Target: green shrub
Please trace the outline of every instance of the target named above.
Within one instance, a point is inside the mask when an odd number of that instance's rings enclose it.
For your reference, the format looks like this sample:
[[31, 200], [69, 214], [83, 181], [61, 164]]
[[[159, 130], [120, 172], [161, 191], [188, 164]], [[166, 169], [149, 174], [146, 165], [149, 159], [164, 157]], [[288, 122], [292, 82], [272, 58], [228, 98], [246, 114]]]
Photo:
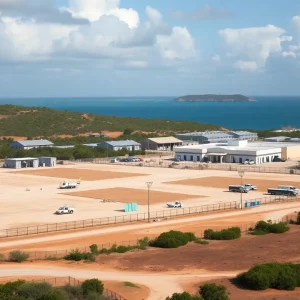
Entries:
[[91, 253], [96, 254], [94, 255], [98, 254], [99, 248], [98, 250], [98, 245], [97, 244], [93, 244], [89, 246]]
[[206, 245], [210, 243], [209, 242], [205, 240], [203, 240], [199, 238], [197, 238], [194, 242], [198, 244], [202, 244]]
[[190, 239], [196, 239], [195, 235], [192, 236], [190, 233], [185, 233], [178, 231], [168, 231], [170, 232], [165, 232], [161, 234], [149, 244], [154, 247], [165, 248], [177, 248], [181, 246], [183, 246], [187, 244], [192, 240]]
[[12, 282], [8, 282], [3, 285], [0, 285], [0, 294], [10, 295], [15, 294], [18, 290], [25, 282], [24, 280], [19, 280]]
[[144, 237], [144, 238], [138, 240], [138, 248], [142, 250], [146, 250], [148, 247], [150, 243], [150, 241], [148, 237]]
[[29, 254], [25, 252], [17, 250], [10, 252], [9, 255], [9, 261], [12, 262], [20, 262], [18, 263], [26, 261], [29, 258]]
[[253, 267], [247, 272], [241, 274], [237, 276], [238, 282], [243, 286], [249, 289], [256, 290], [264, 290], [269, 288], [273, 288], [283, 290], [294, 290], [298, 286], [300, 286], [300, 264], [282, 263], [271, 263], [267, 264], [258, 265]]
[[233, 228], [224, 229], [220, 231], [213, 231], [212, 229], [208, 229], [204, 231], [204, 237], [205, 239], [216, 240], [230, 240], [237, 239], [241, 237], [241, 231], [239, 227], [231, 227]]
[[6, 260], [5, 255], [0, 253], [0, 262], [2, 262]]
[[205, 284], [201, 286], [200, 285], [200, 290], [199, 292], [201, 296], [202, 296], [204, 300], [229, 300], [229, 294], [225, 286], [221, 285], [217, 285], [213, 283], [211, 284]]
[[283, 233], [288, 231], [289, 229], [288, 225], [286, 223], [282, 222], [276, 224], [268, 223], [264, 221], [258, 221], [253, 231], [249, 232], [253, 235], [262, 235], [272, 233], [278, 234]]
[[184, 293], [174, 293], [171, 297], [167, 297], [166, 300], [203, 300], [203, 298], [198, 296], [193, 296], [190, 294], [186, 292], [182, 292]]
[[73, 249], [69, 252], [70, 253], [63, 258], [66, 260], [80, 261], [82, 260], [95, 261], [96, 259], [95, 255], [93, 253], [85, 252], [81, 252], [77, 249]]
[[40, 283], [31, 282], [27, 282], [20, 286], [17, 293], [21, 296], [27, 298], [38, 299], [44, 295], [45, 294], [52, 292], [53, 287], [49, 284], [44, 282]]
[[90, 280], [86, 280], [82, 283], [81, 288], [83, 292], [84, 295], [86, 295], [90, 293], [90, 292], [94, 292], [100, 295], [102, 295], [104, 290], [104, 286], [102, 282], [97, 279], [88, 279]]
[[38, 300], [67, 300], [69, 297], [61, 290], [53, 290], [53, 291], [46, 293], [37, 299]]

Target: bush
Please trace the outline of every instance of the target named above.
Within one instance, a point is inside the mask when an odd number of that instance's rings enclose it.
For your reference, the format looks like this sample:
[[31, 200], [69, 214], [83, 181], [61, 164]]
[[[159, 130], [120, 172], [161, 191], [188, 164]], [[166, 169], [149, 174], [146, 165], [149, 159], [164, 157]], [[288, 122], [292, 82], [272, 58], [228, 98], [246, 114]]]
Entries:
[[182, 293], [176, 293], [171, 296], [172, 297], [167, 297], [166, 300], [203, 300], [203, 298], [198, 296], [193, 296], [186, 292]]
[[202, 244], [206, 245], [210, 243], [209, 242], [205, 240], [203, 240], [199, 238], [197, 238], [194, 242], [198, 244]]
[[85, 252], [81, 252], [77, 249], [73, 249], [69, 252], [70, 253], [63, 258], [66, 260], [82, 261], [81, 260], [95, 261], [96, 259], [95, 255], [93, 253]]
[[9, 255], [9, 261], [12, 262], [20, 262], [18, 263], [26, 261], [29, 257], [29, 254], [28, 253], [17, 250], [10, 252]]
[[5, 257], [5, 255], [0, 253], [0, 262], [2, 262], [6, 260]]
[[44, 295], [48, 293], [52, 292], [53, 287], [50, 284], [42, 282], [43, 283], [38, 283], [30, 282], [32, 283], [27, 282], [29, 283], [24, 283], [24, 284], [20, 286], [17, 293], [21, 296], [27, 298], [38, 299]]
[[202, 297], [206, 300], [229, 300], [229, 294], [225, 286], [221, 285], [217, 285], [213, 283], [211, 284], [205, 284], [202, 286], [200, 286], [200, 290], [199, 292]]
[[253, 231], [249, 232], [253, 235], [262, 235], [272, 233], [278, 234], [286, 232], [290, 229], [289, 228], [287, 224], [282, 222], [276, 224], [268, 223], [264, 221], [258, 221]]
[[148, 237], [144, 237], [143, 239], [139, 239], [138, 242], [138, 248], [142, 250], [146, 250], [148, 247], [150, 243], [150, 241]]
[[237, 239], [241, 237], [241, 231], [239, 227], [231, 227], [231, 228], [220, 230], [222, 231], [213, 231], [212, 229], [208, 229], [204, 231], [204, 237], [205, 239], [214, 240], [230, 240]]
[[38, 300], [65, 300], [69, 298], [68, 295], [64, 294], [63, 291], [59, 290], [53, 290], [53, 291], [46, 293], [37, 299]]
[[90, 292], [94, 292], [100, 295], [102, 295], [104, 290], [104, 286], [102, 282], [97, 279], [88, 279], [90, 280], [86, 280], [82, 283], [81, 288], [83, 292], [84, 295], [86, 295], [90, 293]]
[[187, 244], [191, 241], [196, 239], [195, 235], [190, 233], [185, 233], [178, 231], [168, 231], [170, 232], [165, 232], [161, 234], [149, 244], [154, 247], [165, 248], [177, 248], [181, 246], [183, 246]]
[[96, 254], [94, 255], [98, 254], [99, 249], [98, 251], [98, 245], [94, 244], [93, 244], [89, 246], [91, 253]]
[[298, 286], [300, 286], [300, 264], [282, 263], [271, 263], [269, 264], [264, 264], [255, 266], [248, 271], [237, 276], [238, 282], [243, 286], [249, 289], [256, 290], [264, 290], [269, 288], [273, 288], [283, 290], [294, 290]]

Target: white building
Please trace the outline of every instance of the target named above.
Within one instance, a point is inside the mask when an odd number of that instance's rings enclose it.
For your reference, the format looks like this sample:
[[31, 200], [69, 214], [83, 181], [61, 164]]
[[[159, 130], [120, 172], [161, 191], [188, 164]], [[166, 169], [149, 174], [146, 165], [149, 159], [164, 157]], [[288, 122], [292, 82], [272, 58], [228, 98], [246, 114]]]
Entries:
[[148, 138], [144, 140], [141, 142], [143, 149], [152, 150], [160, 150], [164, 151], [165, 150], [172, 151], [174, 147], [183, 145], [182, 144], [182, 141], [174, 137], [170, 136], [171, 137], [164, 137]]
[[20, 149], [29, 150], [27, 149], [46, 147], [52, 147], [53, 145], [53, 143], [47, 140], [23, 140], [21, 141], [15, 141], [10, 144], [10, 147], [15, 150]]
[[282, 150], [280, 146], [274, 147], [274, 143], [272, 143], [273, 147], [266, 145], [260, 145], [263, 143], [248, 143], [248, 141], [233, 141], [231, 142], [225, 143], [203, 144], [199, 145], [178, 147], [174, 148], [176, 158], [182, 160], [187, 161], [191, 161], [200, 162], [207, 161], [223, 163], [243, 163], [247, 160], [253, 160], [255, 164], [259, 164], [263, 163], [270, 162], [276, 157], [282, 158]]

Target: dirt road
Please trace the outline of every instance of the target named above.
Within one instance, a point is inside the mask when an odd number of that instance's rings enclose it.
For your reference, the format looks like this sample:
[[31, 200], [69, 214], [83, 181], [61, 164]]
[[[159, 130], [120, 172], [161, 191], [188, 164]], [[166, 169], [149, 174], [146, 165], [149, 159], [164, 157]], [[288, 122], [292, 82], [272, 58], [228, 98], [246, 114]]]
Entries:
[[176, 292], [183, 292], [179, 282], [180, 281], [186, 279], [200, 279], [207, 278], [208, 280], [212, 278], [231, 277], [235, 276], [237, 272], [216, 273], [200, 272], [196, 274], [173, 274], [164, 275], [158, 274], [137, 273], [127, 272], [108, 272], [97, 270], [81, 269], [77, 269], [65, 267], [55, 267], [48, 264], [31, 265], [27, 264], [7, 265], [0, 266], [1, 277], [14, 276], [14, 277], [37, 276], [41, 276], [50, 277], [48, 276], [58, 277], [71, 276], [79, 279], [98, 278], [103, 280], [126, 281], [133, 282], [147, 286], [150, 290], [150, 297], [146, 300], [165, 300], [167, 296], [169, 296]]

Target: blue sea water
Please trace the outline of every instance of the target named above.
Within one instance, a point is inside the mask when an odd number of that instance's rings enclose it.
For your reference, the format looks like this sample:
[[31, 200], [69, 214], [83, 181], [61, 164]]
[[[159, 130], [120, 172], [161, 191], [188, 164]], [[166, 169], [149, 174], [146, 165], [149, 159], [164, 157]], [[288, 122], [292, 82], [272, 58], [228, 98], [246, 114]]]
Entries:
[[232, 129], [253, 129], [257, 130], [270, 129], [279, 129], [283, 126], [291, 126], [300, 128], [300, 97], [258, 97], [252, 96], [257, 102], [237, 102], [227, 103], [217, 102], [213, 103], [209, 102], [198, 103], [184, 102], [173, 102], [174, 97], [137, 97], [131, 98], [127, 97], [113, 98], [106, 97], [92, 98], [22, 98], [0, 99], [0, 104], [13, 104], [17, 105], [45, 107], [61, 110], [67, 110], [77, 112], [119, 116], [149, 118], [179, 120], [194, 121], [204, 123], [214, 124]]

